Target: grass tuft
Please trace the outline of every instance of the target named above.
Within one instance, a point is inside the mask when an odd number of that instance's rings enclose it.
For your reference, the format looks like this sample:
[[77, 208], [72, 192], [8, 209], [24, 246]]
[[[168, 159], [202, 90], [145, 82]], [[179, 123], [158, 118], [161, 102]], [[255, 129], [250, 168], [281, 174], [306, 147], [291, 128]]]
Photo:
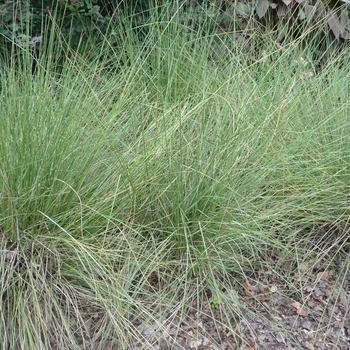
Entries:
[[[229, 35], [197, 32], [181, 20], [180, 11], [172, 13], [153, 11], [150, 22], [137, 29], [111, 22], [114, 32], [118, 30], [118, 44], [107, 38], [93, 53], [91, 61], [71, 51], [57, 66], [50, 63], [50, 50], [36, 60], [36, 72], [31, 71], [33, 56], [24, 55], [28, 61], [14, 69], [7, 61], [1, 73], [0, 138], [0, 215], [1, 256], [0, 263], [1, 303], [0, 331], [5, 348], [129, 348], [137, 343], [148, 349], [154, 348], [154, 339], [160, 339], [169, 345], [168, 331], [175, 337], [180, 331], [180, 320], [189, 317], [205, 302], [213, 309], [220, 307], [222, 319], [214, 325], [218, 330], [224, 324], [236, 337], [238, 345], [245, 336], [226, 321], [247, 318], [247, 308], [235, 288], [242, 288], [246, 280], [265, 272], [284, 281], [287, 289], [281, 294], [303, 297], [300, 288], [302, 280], [295, 279], [294, 270], [302, 271], [305, 264], [324, 264], [348, 272], [349, 262], [338, 263], [348, 247], [349, 191], [349, 69], [341, 64], [343, 56], [336, 57], [319, 73], [307, 50], [299, 49], [296, 40], [279, 48], [270, 36], [260, 37], [261, 49], [253, 60], [245, 44]], [[55, 31], [47, 48], [55, 50]]]

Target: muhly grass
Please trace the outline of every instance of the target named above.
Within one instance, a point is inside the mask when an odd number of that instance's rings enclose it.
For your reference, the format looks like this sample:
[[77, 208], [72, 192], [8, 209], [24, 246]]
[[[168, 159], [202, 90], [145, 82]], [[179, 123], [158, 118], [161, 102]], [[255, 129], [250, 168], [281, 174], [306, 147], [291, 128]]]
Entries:
[[[43, 61], [36, 76], [24, 70], [2, 69], [0, 163], [1, 292], [1, 315], [0, 332], [4, 348], [78, 348], [80, 343], [87, 348], [103, 348], [107, 346], [129, 349], [133, 341], [140, 340], [145, 348], [153, 348], [150, 339], [141, 334], [142, 327], [152, 326], [152, 334], [161, 338], [171, 322], [187, 313], [193, 302], [208, 289], [213, 291], [225, 315], [240, 316], [242, 307], [232, 286], [232, 280], [242, 283], [246, 276], [262, 269], [268, 269], [288, 280], [293, 267], [321, 253], [311, 243], [320, 240], [319, 229], [325, 225], [335, 225], [346, 235], [349, 212], [349, 138], [348, 71], [335, 60], [325, 71], [317, 74], [305, 55], [292, 47], [281, 51], [266, 39], [265, 54], [250, 65], [243, 48], [229, 37], [211, 35], [201, 38], [172, 20], [154, 22], [145, 33], [142, 42], [130, 30], [121, 44], [131, 50], [129, 61], [116, 60], [123, 67], [112, 67], [103, 54], [118, 55], [118, 49], [106, 42], [100, 59], [88, 64], [83, 58], [69, 56], [60, 72], [48, 70]], [[271, 251], [289, 262], [274, 266], [266, 257]], [[211, 55], [219, 46], [221, 54], [215, 60]], [[298, 287], [289, 282], [291, 291], [298, 294]], [[149, 282], [156, 275], [156, 287]], [[342, 269], [349, 269], [347, 259]], [[137, 329], [134, 318], [142, 324]], [[93, 335], [88, 327], [96, 329]]]

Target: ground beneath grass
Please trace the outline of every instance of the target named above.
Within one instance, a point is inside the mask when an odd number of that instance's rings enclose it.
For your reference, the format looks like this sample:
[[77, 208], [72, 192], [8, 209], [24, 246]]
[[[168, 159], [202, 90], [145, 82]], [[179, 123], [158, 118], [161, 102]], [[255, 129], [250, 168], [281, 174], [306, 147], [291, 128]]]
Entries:
[[[208, 288], [200, 297], [194, 298], [185, 305], [172, 302], [173, 309], [155, 322], [149, 321], [135, 311], [125, 315], [126, 324], [132, 324], [135, 332], [130, 339], [130, 349], [156, 349], [160, 350], [175, 349], [221, 350], [242, 349], [350, 349], [350, 274], [345, 267], [331, 268], [329, 264], [311, 262], [303, 262], [295, 271], [294, 275], [288, 274], [288, 280], [270, 267], [253, 274], [240, 283], [239, 276], [232, 274], [231, 287], [221, 290], [227, 299], [221, 302], [215, 293]], [[101, 336], [108, 317], [101, 309], [82, 304], [81, 308], [85, 322], [84, 339], [78, 339], [82, 349], [101, 349]], [[155, 273], [148, 281], [148, 289], [158, 295], [165, 287], [161, 277]], [[148, 305], [150, 310], [159, 308], [159, 299], [150, 297], [140, 296], [138, 301]], [[122, 349], [116, 339], [103, 340], [103, 349]], [[237, 306], [237, 314], [233, 314], [228, 299]], [[276, 265], [280, 262], [276, 256]], [[131, 339], [139, 339], [138, 343]]]

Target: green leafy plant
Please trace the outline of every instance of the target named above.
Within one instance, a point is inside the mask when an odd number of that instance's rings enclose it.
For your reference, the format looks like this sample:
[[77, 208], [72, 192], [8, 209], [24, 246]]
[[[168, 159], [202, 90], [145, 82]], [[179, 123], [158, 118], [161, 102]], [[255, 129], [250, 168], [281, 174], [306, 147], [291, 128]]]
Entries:
[[31, 53], [37, 56], [37, 52], [43, 47], [43, 42], [48, 41], [52, 31], [59, 30], [62, 35], [61, 43], [62, 49], [76, 49], [81, 46], [81, 42], [88, 42], [91, 46], [90, 51], [97, 43], [102, 41], [103, 36], [108, 24], [108, 16], [103, 16], [96, 0], [77, 1], [61, 0], [57, 2], [35, 0], [37, 1], [6, 1], [0, 7], [0, 40], [10, 52], [13, 48], [11, 44], [15, 43], [19, 47], [25, 47], [33, 51]]
[[210, 305], [212, 309], [214, 309], [218, 307], [221, 303], [219, 299], [217, 298], [211, 298], [210, 301]]
[[[261, 48], [262, 36], [270, 35], [278, 46], [283, 44], [286, 38], [291, 38], [302, 43], [303, 48], [310, 46], [317, 48], [314, 59], [325, 62], [333, 55], [338, 53], [347, 46], [350, 39], [349, 2], [345, 1], [334, 1], [328, 2], [320, 0], [280, 0], [276, 1], [268, 0], [244, 1], [223, 1], [219, 0], [209, 2], [191, 1], [184, 4], [183, 9], [182, 20], [186, 20], [188, 24], [188, 30], [203, 28], [217, 34], [232, 33], [237, 41], [247, 41], [246, 54], [256, 56], [257, 50], [261, 56]], [[204, 13], [209, 14], [204, 17]]]
[[337, 2], [331, 2], [327, 3], [317, 0], [311, 1], [299, 0], [301, 1], [291, 0], [272, 1], [266, 0], [260, 0], [257, 2], [256, 13], [259, 19], [267, 17], [271, 20], [273, 18], [272, 24], [276, 25], [279, 21], [287, 19], [292, 17], [295, 21], [292, 22], [292, 26], [298, 23], [303, 24], [303, 29], [306, 30], [317, 24], [322, 22], [322, 20], [327, 19], [327, 22], [334, 36], [338, 41], [341, 39], [350, 39], [349, 28], [350, 30], [349, 15], [349, 8], [346, 1], [342, 1], [342, 4]]

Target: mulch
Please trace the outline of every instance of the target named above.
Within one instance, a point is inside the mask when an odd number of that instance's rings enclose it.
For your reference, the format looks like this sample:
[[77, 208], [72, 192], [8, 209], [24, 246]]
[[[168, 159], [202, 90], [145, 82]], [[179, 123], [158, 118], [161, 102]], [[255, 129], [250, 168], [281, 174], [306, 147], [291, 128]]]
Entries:
[[[209, 288], [186, 304], [179, 297], [179, 306], [175, 301], [171, 301], [171, 310], [157, 321], [147, 320], [135, 311], [125, 316], [126, 330], [132, 328], [128, 349], [133, 350], [153, 349], [158, 350], [175, 350], [179, 349], [192, 350], [250, 350], [263, 349], [280, 350], [301, 349], [324, 350], [333, 349], [350, 350], [350, 272], [346, 269], [323, 269], [310, 263], [303, 263], [295, 274], [293, 280], [287, 280], [278, 273], [267, 268], [258, 275], [247, 278], [241, 283], [237, 282], [237, 276], [232, 276], [231, 287], [223, 290], [219, 299]], [[85, 321], [85, 337], [79, 341], [81, 349], [125, 349], [125, 342], [122, 348], [116, 339], [104, 339], [102, 347], [101, 327], [106, 324], [106, 315], [101, 309], [97, 311], [92, 308], [85, 308]], [[158, 310], [157, 299], [147, 298], [140, 296], [139, 302], [148, 304], [150, 312]], [[155, 282], [150, 282], [149, 288], [156, 288]], [[52, 345], [52, 349], [59, 349]]]
[[232, 289], [224, 291], [228, 301], [234, 299], [239, 308], [236, 316], [232, 316], [232, 312], [225, 312], [225, 303], [220, 303], [212, 292], [208, 289], [206, 297], [199, 301], [194, 300], [186, 317], [179, 317], [172, 315], [162, 321], [162, 329], [163, 339], [160, 340], [157, 324], [136, 324], [143, 341], [133, 345], [132, 349], [145, 349], [166, 350], [170, 349], [225, 350], [272, 349], [276, 350], [293, 349], [350, 349], [350, 272], [343, 276], [331, 269], [323, 270], [310, 274], [312, 267], [303, 265], [301, 270], [294, 282], [300, 288], [291, 287], [290, 283], [286, 284], [285, 280], [270, 270], [265, 271], [258, 277], [238, 284], [234, 277], [232, 281]]

